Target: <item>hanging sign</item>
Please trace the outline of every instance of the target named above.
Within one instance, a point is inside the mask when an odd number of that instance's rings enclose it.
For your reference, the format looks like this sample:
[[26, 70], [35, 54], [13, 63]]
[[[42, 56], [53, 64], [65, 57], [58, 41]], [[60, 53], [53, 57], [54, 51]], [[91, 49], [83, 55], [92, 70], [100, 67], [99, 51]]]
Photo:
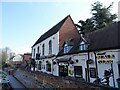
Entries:
[[115, 57], [115, 55], [113, 54], [109, 55], [99, 55], [98, 54], [97, 59], [114, 59]]
[[99, 64], [112, 64], [113, 62], [114, 57], [115, 59], [115, 55], [113, 54], [110, 54], [106, 55], [97, 55], [97, 59]]
[[113, 60], [98, 60], [98, 63], [101, 64], [112, 64], [113, 62]]

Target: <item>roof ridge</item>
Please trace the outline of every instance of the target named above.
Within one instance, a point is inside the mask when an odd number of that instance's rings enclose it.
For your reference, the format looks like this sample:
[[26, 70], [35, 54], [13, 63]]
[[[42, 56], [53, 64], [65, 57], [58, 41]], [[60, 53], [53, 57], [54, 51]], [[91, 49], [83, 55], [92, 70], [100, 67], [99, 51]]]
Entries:
[[114, 23], [109, 24], [106, 26], [102, 28], [94, 30], [94, 31], [86, 33], [89, 34], [94, 33], [98, 33], [109, 28], [110, 28], [119, 22], [120, 21], [116, 22], [112, 22]]
[[53, 26], [47, 31], [43, 34], [40, 36], [42, 36], [48, 32], [57, 25], [61, 22], [65, 20], [69, 17], [69, 15], [67, 16], [63, 19]]
[[58, 32], [68, 17], [70, 17], [70, 15], [67, 16], [55, 25], [46, 32], [40, 36], [40, 37], [35, 43], [32, 47], [44, 40], [54, 34]]

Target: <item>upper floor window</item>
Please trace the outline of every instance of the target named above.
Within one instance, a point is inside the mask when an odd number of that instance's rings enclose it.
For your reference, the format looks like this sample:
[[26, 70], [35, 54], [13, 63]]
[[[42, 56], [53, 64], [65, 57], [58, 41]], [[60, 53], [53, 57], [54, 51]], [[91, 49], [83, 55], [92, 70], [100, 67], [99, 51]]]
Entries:
[[43, 44], [42, 47], [42, 55], [46, 54], [45, 53], [45, 44]]
[[34, 54], [34, 58], [35, 56], [35, 47], [33, 52]]
[[36, 55], [36, 60], [39, 60], [40, 58], [40, 54], [38, 52]]
[[39, 53], [39, 45], [37, 48], [37, 53]]
[[83, 50], [87, 50], [88, 46], [88, 44], [83, 41], [80, 43], [80, 50], [83, 51]]
[[64, 45], [64, 53], [68, 53], [71, 49], [73, 46], [73, 45], [66, 43]]
[[50, 39], [49, 44], [49, 54], [52, 54], [52, 41]]

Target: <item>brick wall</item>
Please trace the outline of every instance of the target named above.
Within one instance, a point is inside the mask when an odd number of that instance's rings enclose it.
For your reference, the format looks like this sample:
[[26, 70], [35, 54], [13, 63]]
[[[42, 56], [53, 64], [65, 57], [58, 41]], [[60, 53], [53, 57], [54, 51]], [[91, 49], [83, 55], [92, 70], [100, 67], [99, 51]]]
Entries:
[[[80, 81], [80, 79], [68, 78], [59, 77], [55, 76], [40, 72], [30, 72], [19, 69], [20, 70], [15, 71], [18, 72], [21, 74], [20, 76], [18, 76], [15, 74], [14, 74], [16, 77], [17, 78], [21, 81], [22, 81], [23, 84], [27, 85], [28, 88], [57, 88], [61, 89], [70, 88], [68, 89], [72, 88], [71, 89], [75, 88], [79, 88], [87, 90], [91, 90], [89, 89], [94, 90], [92, 89], [97, 90], [118, 90], [115, 88], [108, 87], [104, 87], [97, 85], [95, 85], [91, 83], [83, 82], [85, 81]], [[25, 83], [25, 79], [29, 80], [27, 81], [26, 81], [27, 83]], [[24, 78], [22, 79], [20, 79], [20, 78], [21, 75], [21, 78]], [[29, 81], [31, 83], [28, 83]]]
[[75, 44], [78, 39], [79, 37], [80, 39], [80, 36], [77, 29], [76, 28], [71, 18], [72, 17], [68, 17], [67, 19], [59, 31], [59, 42], [60, 50], [62, 48], [64, 41], [70, 41], [68, 40], [73, 39], [73, 41]]

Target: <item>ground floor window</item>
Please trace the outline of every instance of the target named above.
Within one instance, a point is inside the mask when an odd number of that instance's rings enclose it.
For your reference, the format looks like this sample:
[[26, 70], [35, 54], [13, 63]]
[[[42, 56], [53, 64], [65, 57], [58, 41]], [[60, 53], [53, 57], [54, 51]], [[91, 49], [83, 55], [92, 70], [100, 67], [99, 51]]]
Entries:
[[51, 63], [48, 62], [46, 65], [46, 71], [52, 72], [51, 71]]
[[59, 76], [63, 76], [64, 77], [68, 76], [68, 65], [59, 65]]
[[82, 78], [83, 77], [82, 66], [74, 66], [75, 77], [78, 77]]
[[89, 68], [90, 74], [91, 79], [92, 78], [96, 78], [96, 68], [92, 67], [94, 68]]

